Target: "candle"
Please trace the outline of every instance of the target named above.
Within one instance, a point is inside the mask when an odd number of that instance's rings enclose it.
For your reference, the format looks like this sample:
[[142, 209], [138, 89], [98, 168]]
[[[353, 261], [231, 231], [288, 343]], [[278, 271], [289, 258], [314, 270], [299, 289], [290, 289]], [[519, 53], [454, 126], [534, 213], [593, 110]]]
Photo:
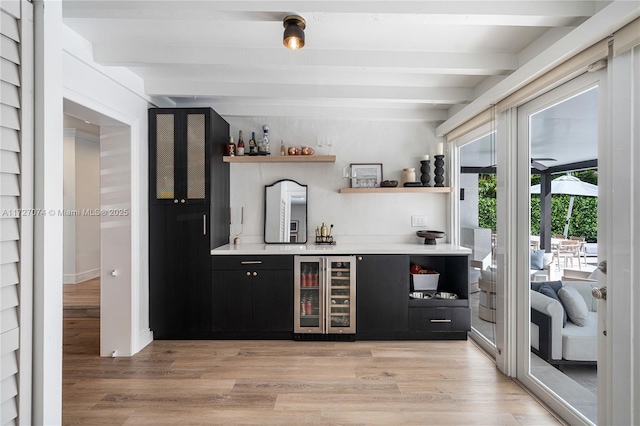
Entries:
[[436, 145], [436, 155], [443, 155], [443, 143], [441, 142]]
[[428, 161], [429, 159], [429, 155], [424, 155], [422, 159], [422, 161]]

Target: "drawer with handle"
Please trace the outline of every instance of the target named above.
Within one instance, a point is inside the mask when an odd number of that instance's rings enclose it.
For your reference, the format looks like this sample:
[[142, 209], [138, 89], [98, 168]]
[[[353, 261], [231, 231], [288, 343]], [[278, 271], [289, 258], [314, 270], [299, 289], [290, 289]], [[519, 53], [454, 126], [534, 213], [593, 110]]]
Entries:
[[409, 330], [414, 331], [442, 332], [459, 331], [470, 331], [470, 308], [459, 308], [409, 308]]
[[289, 269], [293, 270], [293, 256], [283, 255], [277, 255], [243, 256], [229, 255], [215, 256], [212, 256], [212, 266], [213, 270], [227, 270], [246, 269], [248, 268], [252, 270], [276, 270]]

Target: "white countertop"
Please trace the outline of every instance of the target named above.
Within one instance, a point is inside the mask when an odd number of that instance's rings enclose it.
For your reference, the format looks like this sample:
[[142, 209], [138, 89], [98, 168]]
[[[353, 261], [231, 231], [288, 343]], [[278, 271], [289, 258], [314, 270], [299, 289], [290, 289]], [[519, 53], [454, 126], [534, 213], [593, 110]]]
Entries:
[[212, 250], [211, 255], [268, 255], [275, 254], [298, 255], [346, 255], [369, 254], [398, 254], [421, 255], [470, 255], [473, 251], [464, 247], [444, 243], [433, 245], [428, 245], [417, 243], [346, 243], [341, 245], [338, 241], [337, 245], [330, 246], [311, 244], [242, 244], [236, 245], [228, 244]]

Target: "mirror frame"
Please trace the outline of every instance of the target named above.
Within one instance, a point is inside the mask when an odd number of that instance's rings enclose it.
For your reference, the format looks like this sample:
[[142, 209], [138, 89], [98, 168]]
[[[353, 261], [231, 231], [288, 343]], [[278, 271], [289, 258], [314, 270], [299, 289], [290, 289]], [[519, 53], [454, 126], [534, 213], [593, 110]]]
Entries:
[[[263, 239], [265, 244], [306, 244], [308, 239], [308, 206], [309, 196], [308, 185], [301, 184], [295, 180], [289, 179], [281, 179], [269, 185], [265, 185], [264, 196], [264, 216]], [[267, 241], [267, 193], [268, 189], [277, 185], [284, 182], [291, 182], [305, 189], [306, 197], [305, 205], [304, 222], [304, 226], [305, 232], [304, 237], [304, 241], [290, 242], [291, 241], [283, 242], [271, 242]]]

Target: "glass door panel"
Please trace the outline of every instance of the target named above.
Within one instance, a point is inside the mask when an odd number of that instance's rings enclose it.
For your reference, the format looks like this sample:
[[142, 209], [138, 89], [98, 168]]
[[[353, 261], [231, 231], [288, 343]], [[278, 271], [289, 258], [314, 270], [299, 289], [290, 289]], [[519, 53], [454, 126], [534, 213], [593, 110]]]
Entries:
[[156, 117], [157, 122], [156, 127], [156, 198], [160, 200], [170, 200], [175, 198], [175, 168], [176, 164], [175, 153], [175, 145], [176, 141], [175, 134], [175, 114], [157, 114]]
[[205, 114], [187, 114], [187, 171], [186, 175], [187, 187], [187, 198], [191, 200], [206, 198], [206, 166], [206, 157]]
[[[588, 74], [545, 94], [518, 108], [518, 142], [525, 145], [518, 159], [520, 165], [527, 163], [531, 165], [525, 179], [529, 189], [518, 205], [528, 204], [530, 213], [519, 222], [518, 234], [529, 241], [518, 241], [518, 248], [530, 247], [525, 268], [529, 279], [522, 285], [527, 291], [527, 315], [519, 316], [527, 322], [522, 325], [530, 338], [521, 340], [529, 344], [520, 348], [521, 367], [518, 374], [523, 383], [566, 419], [572, 416], [587, 424], [597, 422], [597, 328], [599, 314], [590, 290], [598, 284], [591, 274], [597, 267], [597, 229], [598, 217], [597, 178], [599, 95], [597, 76]], [[569, 298], [568, 293], [576, 296], [573, 303], [585, 305], [585, 319], [563, 318]], [[544, 399], [550, 394], [539, 389], [549, 389], [556, 398], [548, 401]], [[589, 255], [587, 247], [596, 249], [594, 255]], [[596, 192], [588, 191], [595, 186]]]
[[329, 283], [328, 292], [328, 331], [342, 333], [355, 333], [355, 316], [354, 312], [355, 302], [355, 264], [349, 259], [339, 259], [329, 258], [328, 279]]
[[296, 332], [307, 332], [321, 333], [323, 329], [323, 293], [321, 259], [317, 258], [304, 258], [304, 260], [296, 261], [294, 268], [295, 278], [295, 299]]

